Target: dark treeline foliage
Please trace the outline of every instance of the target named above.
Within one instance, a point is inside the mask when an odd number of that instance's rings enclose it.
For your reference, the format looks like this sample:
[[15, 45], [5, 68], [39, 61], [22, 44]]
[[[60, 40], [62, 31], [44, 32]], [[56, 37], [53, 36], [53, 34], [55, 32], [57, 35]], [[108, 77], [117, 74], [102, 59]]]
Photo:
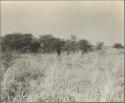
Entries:
[[65, 42], [62, 40], [58, 38], [56, 38], [51, 35], [43, 35], [45, 36], [40, 36], [39, 38], [40, 44], [40, 48], [43, 53], [47, 53], [45, 52], [49, 53], [52, 53], [53, 52], [58, 48], [62, 49]]
[[38, 37], [40, 38], [35, 38], [32, 34], [28, 33], [11, 33], [13, 34], [8, 34], [2, 37], [1, 41], [2, 51], [10, 50], [10, 51], [12, 50], [21, 52], [25, 53], [27, 52], [36, 53], [40, 52], [45, 53], [52, 53], [54, 52], [61, 53], [61, 51], [71, 51], [75, 52], [76, 51], [81, 50], [85, 47], [89, 48], [90, 50], [91, 46], [90, 44], [87, 40], [83, 40], [77, 41], [75, 40], [75, 36], [71, 36], [71, 39], [65, 40], [63, 40], [59, 38], [54, 37], [51, 35], [43, 35]]
[[125, 47], [123, 45], [119, 43], [116, 43], [112, 46], [117, 49], [121, 49]]
[[33, 37], [32, 38], [32, 34], [26, 33], [28, 34], [14, 33], [12, 34], [8, 34], [2, 37], [1, 40], [2, 51], [6, 51], [7, 49], [12, 50], [22, 51], [25, 49], [23, 48], [30, 47], [31, 42]]
[[[30, 33], [10, 33], [12, 34], [8, 34], [4, 36], [2, 36], [1, 41], [1, 49], [3, 52], [8, 50], [11, 51], [15, 51], [23, 53], [51, 53], [56, 52], [59, 56], [63, 50], [63, 52], [65, 51], [72, 52], [79, 51], [79, 50], [83, 52], [83, 53], [85, 52], [92, 51], [93, 49], [93, 45], [87, 40], [86, 39], [76, 40], [77, 39], [76, 36], [72, 35], [71, 34], [71, 39], [65, 40], [63, 40], [59, 38], [54, 37], [51, 35], [43, 35], [38, 37], [40, 38], [36, 38]], [[100, 42], [99, 44], [98, 42], [97, 49], [101, 49], [104, 43], [102, 42]], [[118, 45], [113, 46], [117, 48], [121, 47], [119, 43]]]

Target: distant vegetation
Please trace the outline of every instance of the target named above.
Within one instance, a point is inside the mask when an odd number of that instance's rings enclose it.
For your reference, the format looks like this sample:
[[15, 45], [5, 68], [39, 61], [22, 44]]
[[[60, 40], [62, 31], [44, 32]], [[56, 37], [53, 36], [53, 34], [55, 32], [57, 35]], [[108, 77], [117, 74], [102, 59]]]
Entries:
[[63, 40], [59, 38], [54, 37], [51, 35], [43, 35], [38, 37], [40, 38], [35, 38], [32, 34], [28, 33], [22, 34], [24, 33], [11, 33], [13, 34], [8, 34], [2, 37], [2, 44], [1, 42], [2, 47], [2, 51], [6, 51], [7, 50], [12, 51], [16, 51], [24, 53], [30, 52], [31, 53], [39, 53], [37, 52], [45, 53], [49, 53], [58, 52], [58, 48], [59, 49], [62, 51], [74, 51], [72, 52], [83, 49], [84, 47], [88, 47], [86, 48], [91, 49], [92, 45], [91, 46], [89, 42], [87, 41], [89, 40], [82, 40], [76, 41], [76, 36], [72, 35], [71, 34], [71, 39], [65, 40]]
[[115, 43], [113, 46], [114, 48], [119, 49], [123, 49], [124, 48], [122, 44], [118, 43]]
[[[16, 51], [22, 53], [50, 53], [57, 52], [58, 55], [65, 51], [68, 52], [73, 52], [81, 50], [83, 52], [81, 53], [91, 51], [93, 50], [93, 46], [88, 40], [84, 39], [77, 40], [77, 37], [75, 35], [71, 35], [71, 38], [66, 40], [54, 37], [55, 36], [49, 35], [45, 35], [39, 36], [39, 38], [34, 37], [31, 33], [10, 33], [12, 34], [8, 34], [4, 36], [2, 36], [1, 41], [1, 47], [2, 45], [1, 49], [3, 52], [6, 51]], [[102, 48], [104, 45], [104, 43], [102, 42], [98, 42], [96, 46], [97, 51], [98, 50], [102, 49]], [[118, 43], [117, 43], [112, 46], [115, 48], [123, 48], [122, 44]]]

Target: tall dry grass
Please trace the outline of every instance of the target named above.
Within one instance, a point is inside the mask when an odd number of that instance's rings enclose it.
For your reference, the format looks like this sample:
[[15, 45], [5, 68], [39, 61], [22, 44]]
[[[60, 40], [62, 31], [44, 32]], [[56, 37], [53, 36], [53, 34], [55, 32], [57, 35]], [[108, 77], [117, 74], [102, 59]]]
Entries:
[[79, 53], [71, 53], [70, 55], [64, 54], [62, 54], [61, 58], [57, 58], [56, 54], [36, 54], [38, 55], [26, 54], [20, 55], [20, 56], [16, 61], [16, 63], [9, 67], [5, 73], [4, 74], [2, 83], [2, 102], [11, 102], [9, 101], [17, 102], [21, 101], [30, 102], [65, 102], [123, 102], [124, 98], [124, 51], [122, 50], [108, 49], [101, 53], [96, 51], [88, 53], [89, 54], [83, 56]]

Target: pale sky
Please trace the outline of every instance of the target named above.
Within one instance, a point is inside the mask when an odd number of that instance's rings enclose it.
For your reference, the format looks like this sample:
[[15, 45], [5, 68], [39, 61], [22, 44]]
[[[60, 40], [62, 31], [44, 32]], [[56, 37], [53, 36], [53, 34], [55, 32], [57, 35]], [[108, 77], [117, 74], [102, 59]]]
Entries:
[[122, 1], [1, 1], [1, 35], [5, 35], [6, 34], [15, 32], [30, 33], [34, 34], [36, 36], [47, 34], [51, 34], [54, 36], [67, 39], [68, 38], [70, 38], [70, 35], [75, 35], [80, 39], [84, 38], [89, 40], [90, 42], [95, 43], [98, 41], [102, 41], [106, 43], [104, 44], [111, 45], [117, 42], [124, 44], [124, 2]]

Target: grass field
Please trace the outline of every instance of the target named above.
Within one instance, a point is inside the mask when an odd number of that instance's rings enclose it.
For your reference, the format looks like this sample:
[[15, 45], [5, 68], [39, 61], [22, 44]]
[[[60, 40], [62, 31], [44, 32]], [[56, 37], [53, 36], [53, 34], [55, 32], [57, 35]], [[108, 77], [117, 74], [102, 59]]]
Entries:
[[111, 49], [106, 49], [105, 52], [101, 53], [97, 52], [98, 51], [91, 52], [86, 55], [82, 56], [81, 53], [71, 53], [70, 55], [64, 54], [61, 55], [61, 58], [57, 58], [57, 54], [35, 54], [37, 55], [29, 54], [23, 54], [18, 57], [20, 58], [14, 59], [15, 63], [7, 69], [8, 70], [4, 73], [2, 83], [1, 82], [2, 88], [2, 96], [3, 102], [7, 102], [12, 101], [17, 102], [21, 101], [32, 102], [44, 102], [98, 102], [123, 102], [124, 98], [124, 52], [123, 50], [119, 50], [113, 49], [109, 48]]

